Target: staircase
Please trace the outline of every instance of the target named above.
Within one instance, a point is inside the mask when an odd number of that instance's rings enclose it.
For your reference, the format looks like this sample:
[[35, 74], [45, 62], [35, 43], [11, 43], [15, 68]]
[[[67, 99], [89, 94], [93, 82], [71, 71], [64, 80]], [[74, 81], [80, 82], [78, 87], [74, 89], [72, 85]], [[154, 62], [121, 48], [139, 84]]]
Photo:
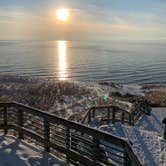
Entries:
[[61, 159], [67, 163], [74, 165], [85, 166], [85, 165], [96, 166], [105, 166], [109, 165], [112, 166], [116, 165], [135, 166], [141, 166], [141, 164], [137, 157], [133, 151], [130, 144], [127, 139], [112, 135], [103, 131], [100, 131], [88, 126], [77, 123], [58, 117], [54, 115], [35, 108], [24, 105], [19, 103], [14, 102], [12, 103], [0, 103], [0, 127], [4, 132], [5, 135], [9, 134], [17, 137], [21, 139], [27, 140], [33, 143], [37, 146]]
[[166, 108], [153, 108], [151, 112], [151, 116], [146, 115], [142, 115], [141, 119], [133, 126], [125, 125], [119, 122], [118, 122], [114, 124], [110, 123], [109, 125], [104, 125], [100, 126], [97, 122], [97, 120], [91, 125], [96, 126], [98, 126], [99, 129], [102, 130], [106, 131], [117, 136], [127, 138], [131, 142], [132, 146], [132, 148], [137, 155], [139, 159], [143, 165], [156, 166], [165, 166], [166, 160], [166, 141], [162, 138], [164, 129], [164, 125], [162, 124], [162, 120], [166, 115]]
[[[143, 109], [141, 106], [139, 110], [137, 106], [134, 110], [126, 110], [121, 108], [117, 106], [109, 105], [105, 105], [103, 106], [95, 106], [90, 108], [85, 115], [82, 121], [82, 123], [88, 125], [92, 126], [92, 124], [96, 121], [100, 122], [99, 123], [98, 126], [105, 124], [109, 125], [111, 121], [111, 123], [122, 122], [120, 123], [125, 124], [134, 125], [139, 119], [143, 114], [150, 114], [151, 109], [149, 109], [149, 107]], [[139, 105], [142, 103], [138, 103]], [[147, 113], [146, 111], [147, 108]]]

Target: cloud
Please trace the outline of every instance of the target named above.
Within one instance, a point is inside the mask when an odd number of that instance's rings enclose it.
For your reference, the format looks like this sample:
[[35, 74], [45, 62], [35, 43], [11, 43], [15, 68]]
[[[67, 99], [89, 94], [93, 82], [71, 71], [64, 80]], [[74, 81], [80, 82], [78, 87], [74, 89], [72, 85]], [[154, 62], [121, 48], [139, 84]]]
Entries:
[[[100, 39], [116, 37], [125, 38], [161, 38], [165, 36], [166, 22], [165, 15], [163, 14], [166, 10], [164, 12], [165, 3], [161, 0], [161, 3], [157, 3], [153, 0], [148, 0], [142, 4], [135, 0], [128, 0], [124, 3], [120, 0], [115, 1], [105, 0], [100, 1], [98, 0], [87, 1], [77, 0], [73, 0], [69, 1], [61, 0], [54, 1], [50, 0], [46, 1], [42, 0], [27, 1], [21, 1], [15, 0], [10, 3], [4, 3], [0, 2], [1, 7], [0, 12], [0, 38], [10, 38], [23, 38], [27, 39], [31, 38], [56, 39], [66, 36], [66, 39], [80, 39], [98, 38]], [[71, 12], [71, 17], [69, 22], [64, 25], [58, 23], [55, 18], [55, 9], [63, 5], [69, 7]], [[156, 8], [153, 7], [156, 5]], [[143, 5], [143, 9], [141, 8]]]

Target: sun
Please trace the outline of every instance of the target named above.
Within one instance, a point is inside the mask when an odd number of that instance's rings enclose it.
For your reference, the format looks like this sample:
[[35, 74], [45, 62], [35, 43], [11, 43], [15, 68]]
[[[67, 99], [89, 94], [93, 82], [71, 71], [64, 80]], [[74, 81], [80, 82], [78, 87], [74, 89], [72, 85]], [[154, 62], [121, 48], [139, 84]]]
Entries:
[[70, 14], [68, 9], [57, 9], [56, 12], [56, 16], [59, 21], [67, 21]]

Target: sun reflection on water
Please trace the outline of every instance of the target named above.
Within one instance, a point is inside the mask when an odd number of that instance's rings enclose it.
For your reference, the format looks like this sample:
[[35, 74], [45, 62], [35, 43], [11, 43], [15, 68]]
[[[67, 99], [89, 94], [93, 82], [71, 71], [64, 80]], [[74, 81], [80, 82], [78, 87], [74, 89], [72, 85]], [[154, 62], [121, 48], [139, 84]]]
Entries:
[[59, 80], [63, 80], [63, 81], [67, 79], [68, 75], [67, 70], [67, 59], [66, 61], [67, 53], [67, 42], [65, 41], [58, 41], [58, 57], [59, 59], [58, 64], [59, 68], [58, 66], [59, 73], [58, 71], [59, 75], [58, 73]]

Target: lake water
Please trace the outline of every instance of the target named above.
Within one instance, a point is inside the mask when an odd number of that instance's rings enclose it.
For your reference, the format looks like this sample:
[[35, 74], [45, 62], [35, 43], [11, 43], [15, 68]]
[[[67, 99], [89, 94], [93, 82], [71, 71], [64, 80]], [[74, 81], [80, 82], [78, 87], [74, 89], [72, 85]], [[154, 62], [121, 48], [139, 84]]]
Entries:
[[127, 42], [101, 42], [59, 41], [4, 41], [0, 40], [0, 74], [17, 74], [27, 76], [39, 76], [47, 78], [54, 78], [60, 80], [82, 80], [105, 81], [112, 81], [120, 83], [166, 83], [166, 44], [162, 43], [149, 43]]

